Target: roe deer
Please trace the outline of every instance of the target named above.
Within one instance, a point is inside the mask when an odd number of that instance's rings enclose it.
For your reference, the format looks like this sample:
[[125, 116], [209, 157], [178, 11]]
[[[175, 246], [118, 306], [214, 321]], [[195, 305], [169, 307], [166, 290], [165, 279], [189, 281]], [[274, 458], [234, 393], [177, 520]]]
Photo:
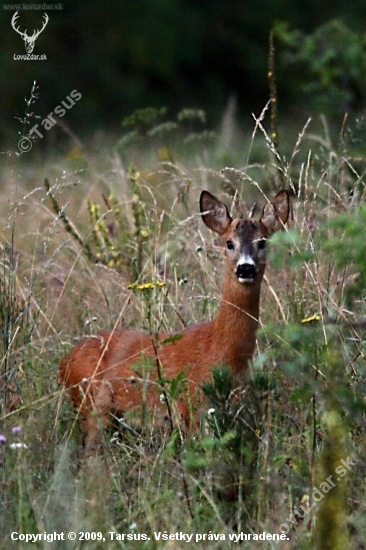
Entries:
[[[188, 401], [192, 402], [196, 407], [199, 402], [200, 385], [209, 379], [210, 371], [216, 366], [226, 365], [231, 371], [235, 385], [240, 386], [245, 380], [248, 363], [254, 352], [258, 322], [261, 284], [265, 268], [266, 254], [266, 240], [286, 223], [289, 215], [289, 196], [287, 191], [281, 190], [273, 200], [265, 205], [260, 220], [248, 219], [232, 219], [226, 206], [206, 190], [202, 192], [200, 198], [200, 209], [203, 221], [208, 228], [219, 235], [226, 249], [226, 268], [223, 293], [217, 317], [213, 320], [192, 326], [178, 332], [179, 338], [169, 338], [169, 334], [161, 333], [154, 338], [146, 332], [132, 329], [124, 329], [120, 331], [104, 331], [81, 342], [60, 363], [60, 379], [71, 392], [73, 401], [83, 419], [83, 427], [86, 432], [86, 450], [91, 449], [100, 443], [100, 428], [111, 423], [113, 415], [121, 418], [125, 412], [140, 408], [143, 402], [153, 409], [166, 409], [160, 398], [162, 387], [158, 383], [161, 372], [168, 381], [183, 371], [187, 379], [189, 400], [178, 401], [177, 410], [189, 425], [191, 411]], [[150, 359], [151, 365], [146, 375], [146, 359]]]

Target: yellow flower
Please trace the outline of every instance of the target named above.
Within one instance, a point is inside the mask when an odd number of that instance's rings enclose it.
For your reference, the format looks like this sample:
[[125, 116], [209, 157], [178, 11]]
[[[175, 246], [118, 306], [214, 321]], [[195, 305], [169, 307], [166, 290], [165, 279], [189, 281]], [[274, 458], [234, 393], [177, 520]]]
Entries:
[[306, 323], [315, 322], [315, 321], [317, 322], [321, 320], [321, 316], [317, 314], [314, 314], [314, 315], [307, 317], [301, 320], [301, 323]]
[[166, 283], [162, 281], [159, 281], [155, 282], [151, 282], [142, 284], [136, 283], [131, 284], [126, 288], [133, 290], [140, 290], [142, 291], [147, 290], [151, 290], [155, 288], [160, 288], [166, 286]]

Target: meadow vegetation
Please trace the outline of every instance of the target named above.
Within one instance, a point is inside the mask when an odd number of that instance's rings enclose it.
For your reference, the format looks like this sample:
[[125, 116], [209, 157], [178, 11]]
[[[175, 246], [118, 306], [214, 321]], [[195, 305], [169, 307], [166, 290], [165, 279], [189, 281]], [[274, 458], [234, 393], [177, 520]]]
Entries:
[[[282, 150], [271, 141], [266, 109], [253, 123], [252, 134], [243, 138], [229, 115], [217, 133], [207, 132], [202, 111], [184, 110], [171, 121], [163, 111], [143, 110], [126, 120], [120, 140], [113, 143], [73, 144], [64, 156], [37, 157], [37, 140], [30, 153], [3, 155], [1, 173], [0, 312], [1, 441], [0, 446], [1, 506], [0, 547], [11, 548], [10, 533], [85, 532], [148, 534], [150, 541], [59, 541], [57, 548], [181, 548], [188, 543], [154, 540], [153, 532], [224, 534], [227, 540], [197, 541], [195, 548], [230, 548], [229, 533], [288, 533], [284, 542], [257, 541], [256, 547], [266, 549], [365, 549], [366, 514], [365, 341], [366, 218], [363, 120], [345, 122], [339, 131], [330, 131], [324, 118], [320, 125], [310, 121], [283, 137]], [[186, 435], [175, 417], [163, 431], [148, 411], [121, 419], [120, 428], [105, 434], [104, 456], [84, 461], [81, 430], [68, 396], [58, 383], [58, 361], [80, 338], [106, 327], [134, 326], [151, 332], [172, 331], [214, 316], [220, 300], [223, 259], [215, 238], [206, 230], [198, 212], [198, 196], [206, 188], [236, 209], [243, 207], [247, 214], [255, 201], [261, 206], [283, 186], [292, 194], [292, 213], [287, 230], [273, 236], [261, 299], [261, 328], [247, 386], [234, 391], [224, 364], [203, 387], [209, 401], [199, 431]], [[186, 389], [183, 377], [163, 383], [167, 398], [171, 403]], [[253, 548], [253, 542], [242, 541], [241, 548]]]

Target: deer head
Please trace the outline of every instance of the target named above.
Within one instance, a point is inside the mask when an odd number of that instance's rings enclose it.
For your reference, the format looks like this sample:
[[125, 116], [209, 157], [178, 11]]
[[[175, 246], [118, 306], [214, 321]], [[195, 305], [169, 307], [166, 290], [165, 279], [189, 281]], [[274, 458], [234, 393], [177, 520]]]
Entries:
[[43, 31], [47, 24], [49, 19], [46, 13], [44, 15], [44, 20], [42, 28], [38, 31], [34, 31], [32, 36], [29, 37], [27, 34], [27, 29], [22, 33], [16, 26], [16, 21], [19, 16], [18, 11], [16, 11], [12, 19], [11, 23], [13, 28], [16, 32], [20, 34], [25, 43], [25, 48], [27, 53], [32, 53], [34, 48], [35, 42], [39, 35]]

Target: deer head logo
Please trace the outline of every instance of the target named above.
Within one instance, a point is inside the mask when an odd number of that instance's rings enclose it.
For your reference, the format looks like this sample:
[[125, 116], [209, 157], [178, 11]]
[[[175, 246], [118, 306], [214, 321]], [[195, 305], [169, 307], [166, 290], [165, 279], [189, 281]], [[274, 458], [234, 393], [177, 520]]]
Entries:
[[12, 19], [11, 24], [13, 28], [16, 32], [20, 34], [25, 43], [25, 48], [27, 53], [32, 53], [34, 48], [35, 42], [39, 35], [43, 31], [47, 24], [49, 19], [48, 15], [45, 12], [44, 16], [44, 20], [43, 25], [41, 29], [37, 31], [36, 29], [31, 37], [27, 35], [27, 29], [22, 33], [16, 26], [16, 21], [19, 16], [18, 11], [16, 11]]

